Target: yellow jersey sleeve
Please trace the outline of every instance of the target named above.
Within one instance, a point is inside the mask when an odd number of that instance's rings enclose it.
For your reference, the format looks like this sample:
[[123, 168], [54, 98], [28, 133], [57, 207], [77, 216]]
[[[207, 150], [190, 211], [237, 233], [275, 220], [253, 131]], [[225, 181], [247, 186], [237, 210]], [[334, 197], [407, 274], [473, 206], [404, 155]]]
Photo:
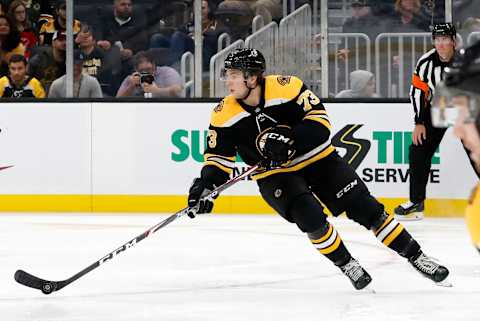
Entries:
[[211, 116], [211, 126], [218, 127], [230, 127], [243, 118], [249, 116], [249, 113], [244, 110], [236, 100], [233, 96], [227, 96], [213, 109]]
[[46, 97], [46, 93], [42, 85], [36, 78], [32, 78], [30, 82], [30, 86], [31, 85], [34, 97], [39, 98], [44, 98]]
[[301, 91], [303, 86], [303, 82], [298, 78], [294, 76], [271, 75], [265, 77], [265, 107], [271, 107], [269, 106], [279, 105], [291, 101], [297, 97]]
[[9, 86], [9, 81], [7, 76], [5, 76], [0, 78], [0, 97], [4, 97], [5, 92], [5, 88]]
[[475, 188], [472, 192], [470, 200], [465, 213], [466, 224], [471, 237], [472, 241], [476, 248], [480, 251], [480, 184], [475, 187]]

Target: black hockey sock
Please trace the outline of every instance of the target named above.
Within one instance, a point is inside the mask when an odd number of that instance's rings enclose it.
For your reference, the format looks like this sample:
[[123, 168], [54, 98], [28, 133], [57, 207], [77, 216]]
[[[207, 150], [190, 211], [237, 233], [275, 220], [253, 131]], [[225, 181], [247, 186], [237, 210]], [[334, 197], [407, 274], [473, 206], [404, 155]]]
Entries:
[[420, 250], [420, 246], [406, 230], [403, 225], [396, 221], [393, 215], [389, 215], [384, 212], [380, 226], [378, 228], [374, 228], [373, 231], [376, 237], [384, 244], [391, 249], [395, 251], [405, 258], [410, 258], [418, 254]]
[[351, 258], [350, 254], [346, 248], [339, 234], [332, 225], [327, 222], [324, 226], [319, 229], [318, 230], [308, 234], [309, 239], [315, 247], [320, 253], [324, 255], [337, 266], [341, 266], [347, 263]]

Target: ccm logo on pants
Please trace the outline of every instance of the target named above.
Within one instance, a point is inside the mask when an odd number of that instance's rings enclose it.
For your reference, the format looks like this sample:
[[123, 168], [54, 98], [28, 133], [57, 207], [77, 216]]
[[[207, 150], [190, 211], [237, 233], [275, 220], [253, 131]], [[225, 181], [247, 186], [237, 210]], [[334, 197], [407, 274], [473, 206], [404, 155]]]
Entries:
[[355, 186], [358, 185], [358, 182], [356, 178], [355, 180], [346, 185], [345, 187], [336, 194], [337, 199], [341, 198], [344, 194], [350, 190]]

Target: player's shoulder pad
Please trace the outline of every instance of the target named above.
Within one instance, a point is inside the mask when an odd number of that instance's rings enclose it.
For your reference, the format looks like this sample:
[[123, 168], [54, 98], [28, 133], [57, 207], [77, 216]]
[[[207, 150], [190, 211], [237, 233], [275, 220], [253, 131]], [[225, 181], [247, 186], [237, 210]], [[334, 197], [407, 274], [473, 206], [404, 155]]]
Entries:
[[250, 115], [249, 113], [244, 110], [232, 95], [227, 96], [213, 109], [211, 117], [211, 125], [215, 127], [229, 127], [233, 125], [241, 119]]
[[274, 75], [270, 75], [265, 77], [265, 107], [281, 104], [292, 100], [298, 96], [301, 90], [303, 85], [303, 81], [297, 77], [293, 76]]

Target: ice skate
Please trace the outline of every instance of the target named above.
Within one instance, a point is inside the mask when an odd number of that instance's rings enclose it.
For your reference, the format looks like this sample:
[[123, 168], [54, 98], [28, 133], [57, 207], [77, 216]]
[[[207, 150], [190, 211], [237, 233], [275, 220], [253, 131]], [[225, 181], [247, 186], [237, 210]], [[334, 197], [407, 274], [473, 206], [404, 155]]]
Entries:
[[358, 261], [353, 258], [351, 258], [349, 262], [342, 266], [340, 266], [341, 271], [349, 278], [356, 290], [360, 290], [365, 288], [372, 280], [371, 276], [362, 268]]
[[409, 201], [398, 206], [394, 209], [395, 217], [397, 220], [402, 221], [409, 221], [422, 220], [424, 216], [424, 202], [417, 203], [413, 203]]
[[439, 285], [443, 285], [443, 281], [446, 279], [449, 274], [449, 272], [447, 268], [441, 265], [431, 258], [427, 256], [422, 252], [415, 258], [408, 259], [409, 261], [415, 269], [421, 273], [424, 276], [432, 280]]

